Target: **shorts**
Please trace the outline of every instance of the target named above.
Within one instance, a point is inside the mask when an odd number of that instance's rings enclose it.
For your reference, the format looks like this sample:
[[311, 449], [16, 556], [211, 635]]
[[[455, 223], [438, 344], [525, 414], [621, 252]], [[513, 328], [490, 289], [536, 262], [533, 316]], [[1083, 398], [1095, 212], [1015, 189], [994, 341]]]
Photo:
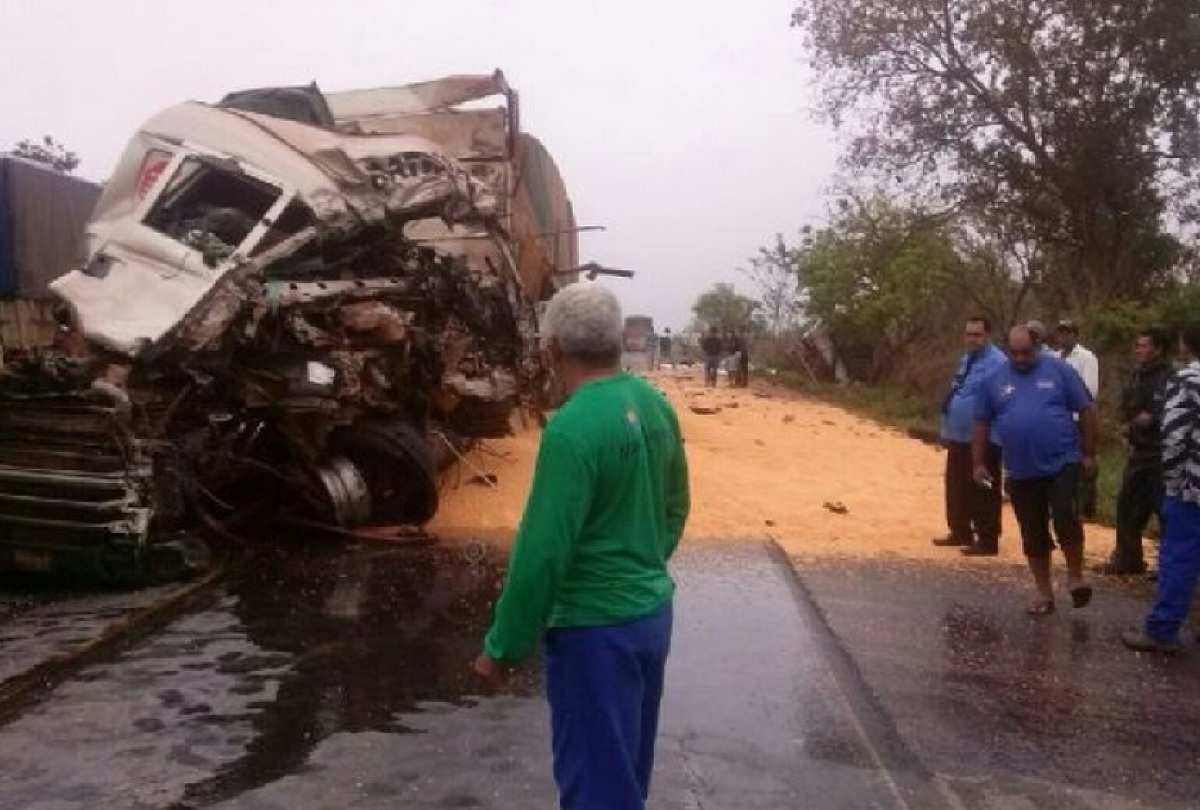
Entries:
[[[1024, 554], [1029, 557], [1048, 557], [1053, 549], [1056, 537], [1059, 548], [1068, 549], [1082, 547], [1084, 541], [1083, 528], [1079, 510], [1080, 464], [1071, 463], [1063, 466], [1057, 475], [1024, 479], [1011, 479], [1011, 501], [1021, 532]], [[1053, 524], [1054, 537], [1049, 529]]]

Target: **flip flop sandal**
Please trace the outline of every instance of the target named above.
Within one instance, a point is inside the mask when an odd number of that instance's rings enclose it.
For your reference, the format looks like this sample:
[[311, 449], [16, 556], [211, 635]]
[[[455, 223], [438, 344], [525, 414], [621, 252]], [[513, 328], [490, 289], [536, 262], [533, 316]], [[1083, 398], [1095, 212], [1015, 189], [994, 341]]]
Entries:
[[1041, 599], [1029, 606], [1026, 610], [1027, 614], [1033, 616], [1042, 616], [1049, 615], [1055, 612], [1055, 604], [1053, 600], [1045, 599]]
[[1093, 588], [1088, 585], [1080, 585], [1070, 590], [1070, 594], [1074, 608], [1082, 608], [1087, 606], [1091, 601], [1093, 594]]

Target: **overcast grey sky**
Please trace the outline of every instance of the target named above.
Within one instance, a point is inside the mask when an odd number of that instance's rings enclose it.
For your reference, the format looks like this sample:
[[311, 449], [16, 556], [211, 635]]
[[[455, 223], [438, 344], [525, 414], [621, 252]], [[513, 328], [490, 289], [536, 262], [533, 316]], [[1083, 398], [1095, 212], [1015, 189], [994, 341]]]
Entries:
[[325, 90], [400, 84], [455, 73], [486, 73], [499, 66], [521, 94], [523, 127], [544, 141], [560, 166], [580, 224], [605, 224], [607, 233], [581, 235], [581, 258], [637, 271], [633, 282], [612, 282], [628, 312], [651, 314], [659, 326], [683, 327], [696, 295], [715, 281], [731, 281], [748, 293], [751, 283], [735, 271], [760, 245], [820, 218], [825, 208], [821, 195], [835, 172], [835, 136], [810, 118], [811, 90], [799, 34], [789, 28], [790, 0], [629, 2], [396, 0], [231, 2], [0, 0], [0, 151], [23, 138], [52, 134], [83, 158], [78, 174], [100, 181], [107, 175], [131, 133], [154, 112], [182, 100], [215, 101], [232, 89], [317, 82]]

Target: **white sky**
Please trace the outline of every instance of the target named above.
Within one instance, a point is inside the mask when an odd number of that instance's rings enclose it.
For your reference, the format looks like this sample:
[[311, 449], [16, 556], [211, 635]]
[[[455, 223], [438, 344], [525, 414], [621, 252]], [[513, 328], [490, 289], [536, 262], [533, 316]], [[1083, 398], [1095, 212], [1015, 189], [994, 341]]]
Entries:
[[736, 271], [759, 246], [822, 217], [822, 193], [835, 172], [836, 139], [808, 113], [812, 97], [799, 34], [788, 26], [792, 0], [659, 0], [588, 2], [577, 0], [420, 0], [177, 2], [0, 0], [0, 152], [22, 139], [51, 134], [83, 158], [78, 174], [102, 181], [130, 135], [152, 113], [185, 99], [215, 101], [232, 89], [317, 82], [325, 91], [398, 84], [454, 73], [486, 73], [499, 66], [521, 95], [523, 128], [540, 138], [558, 161], [580, 224], [606, 224], [607, 233], [581, 234], [581, 258], [637, 271], [634, 281], [612, 281], [628, 313], [651, 314], [659, 328], [685, 326], [695, 297], [715, 281], [731, 281], [748, 293], [752, 284]]

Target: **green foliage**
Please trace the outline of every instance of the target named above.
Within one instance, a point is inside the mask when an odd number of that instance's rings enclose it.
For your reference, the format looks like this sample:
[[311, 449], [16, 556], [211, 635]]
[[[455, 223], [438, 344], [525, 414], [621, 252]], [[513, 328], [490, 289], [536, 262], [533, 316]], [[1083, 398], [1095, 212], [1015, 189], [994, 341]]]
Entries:
[[877, 381], [884, 376], [899, 353], [942, 321], [949, 304], [945, 294], [946, 280], [960, 271], [960, 263], [942, 221], [914, 208], [902, 208], [880, 197], [864, 201], [845, 201], [840, 212], [829, 225], [810, 233], [793, 253], [797, 275], [806, 298], [807, 313], [819, 319], [831, 330], [836, 345], [852, 367], [852, 376]]
[[794, 252], [789, 248], [780, 234], [776, 234], [775, 243], [771, 248], [762, 247], [756, 256], [750, 258], [746, 267], [740, 271], [752, 280], [759, 289], [760, 313], [767, 329], [773, 337], [779, 338], [798, 325], [802, 311], [799, 282]]
[[923, 437], [937, 437], [940, 426], [940, 417], [936, 410], [929, 407], [921, 397], [898, 386], [825, 383], [813, 383], [797, 373], [791, 373], [782, 381], [787, 385], [798, 388], [822, 400], [840, 405], [848, 410]]
[[1200, 283], [1176, 283], [1165, 288], [1156, 295], [1150, 303], [1118, 302], [1094, 313], [1086, 325], [1089, 340], [1094, 348], [1104, 352], [1122, 351], [1127, 349], [1142, 328], [1157, 327], [1176, 333], [1185, 325], [1200, 320]]
[[57, 171], [69, 174], [79, 165], [79, 158], [75, 153], [68, 150], [50, 136], [46, 134], [40, 141], [24, 140], [20, 141], [12, 151], [15, 156], [47, 165]]
[[1148, 323], [1161, 326], [1171, 330], [1178, 330], [1184, 326], [1200, 320], [1200, 283], [1174, 285], [1157, 297], [1149, 312]]
[[753, 332], [761, 330], [763, 324], [758, 315], [760, 304], [753, 299], [736, 292], [734, 285], [727, 283], [717, 283], [707, 291], [701, 294], [693, 305], [693, 314], [705, 327], [716, 326], [722, 331]]
[[1131, 344], [1139, 330], [1149, 323], [1151, 316], [1147, 307], [1130, 302], [1120, 302], [1095, 312], [1087, 323], [1086, 335], [1093, 350], [1102, 353], [1120, 352]]
[[1118, 443], [1112, 443], [1104, 447], [1098, 455], [1097, 501], [1097, 521], [1105, 525], [1115, 525], [1116, 517], [1116, 502], [1120, 489], [1126, 458], [1126, 450]]
[[852, 141], [845, 160], [855, 173], [871, 172], [895, 187], [897, 180], [947, 204], [988, 208], [1020, 223], [1040, 250], [1039, 286], [1047, 309], [1085, 313], [1112, 302], [1135, 298], [1166, 279], [1185, 261], [1181, 244], [1164, 231], [1169, 218], [1195, 222], [1200, 210], [1200, 4], [1178, 0], [1149, 0], [1133, 3], [1104, 0], [799, 0], [792, 23], [803, 31], [814, 74], [821, 78], [821, 109], [835, 125], [852, 122]]

